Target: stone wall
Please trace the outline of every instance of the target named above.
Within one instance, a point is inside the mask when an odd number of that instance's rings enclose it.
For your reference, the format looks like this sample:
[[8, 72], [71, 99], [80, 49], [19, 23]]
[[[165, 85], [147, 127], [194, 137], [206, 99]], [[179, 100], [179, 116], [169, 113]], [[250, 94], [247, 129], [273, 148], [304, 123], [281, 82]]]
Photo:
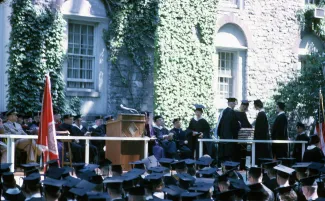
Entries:
[[220, 2], [217, 20], [217, 28], [226, 23], [235, 23], [241, 27], [246, 36], [247, 43], [246, 78], [242, 79], [247, 83], [246, 97], [250, 100], [257, 98], [266, 100], [272, 96], [273, 91], [277, 86], [277, 82], [282, 81], [287, 81], [293, 77], [297, 69], [298, 55], [295, 50], [296, 46], [296, 42], [300, 37], [299, 26], [296, 17], [297, 10], [303, 7], [302, 3], [296, 0], [244, 0], [245, 5], [243, 10], [227, 7]]

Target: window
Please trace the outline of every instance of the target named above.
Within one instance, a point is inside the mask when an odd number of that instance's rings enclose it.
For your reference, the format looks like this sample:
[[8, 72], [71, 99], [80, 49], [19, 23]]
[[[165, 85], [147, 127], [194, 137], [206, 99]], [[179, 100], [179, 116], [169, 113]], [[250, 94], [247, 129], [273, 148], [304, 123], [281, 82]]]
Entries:
[[227, 7], [236, 8], [243, 9], [244, 7], [244, 0], [221, 0], [221, 5], [223, 5]]
[[94, 65], [95, 61], [94, 50], [94, 26], [85, 24], [69, 23], [68, 26], [68, 50], [67, 83], [67, 87], [75, 89], [94, 89]]
[[308, 4], [318, 4], [319, 3], [318, 0], [305, 0], [305, 4], [307, 5]]
[[219, 52], [218, 55], [218, 89], [219, 97], [220, 99], [224, 99], [232, 96], [232, 85], [233, 80], [232, 76], [233, 64], [234, 57], [233, 53], [229, 52]]

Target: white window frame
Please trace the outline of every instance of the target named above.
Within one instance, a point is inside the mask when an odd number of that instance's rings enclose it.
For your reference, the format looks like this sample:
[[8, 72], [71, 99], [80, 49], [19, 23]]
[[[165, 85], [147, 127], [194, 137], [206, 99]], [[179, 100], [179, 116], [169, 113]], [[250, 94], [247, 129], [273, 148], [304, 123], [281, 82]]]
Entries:
[[305, 5], [312, 5], [316, 4], [316, 0], [304, 0]]
[[[218, 85], [217, 91], [218, 89], [218, 95], [219, 99], [224, 99], [229, 97], [226, 97], [221, 96], [220, 91], [220, 78], [222, 78], [231, 79], [230, 84], [228, 81], [228, 86], [229, 90], [228, 93], [229, 95], [227, 96], [233, 96], [234, 79], [234, 75], [235, 61], [235, 56], [236, 56], [235, 52], [222, 50], [220, 50], [217, 52], [218, 56], [218, 83], [217, 87]], [[221, 60], [219, 55], [221, 54], [219, 53], [224, 53], [227, 58], [227, 55], [231, 55], [231, 64], [230, 75], [226, 74], [221, 74], [222, 71], [227, 71], [225, 70], [221, 70], [220, 68], [220, 64]]]
[[223, 5], [230, 8], [240, 9], [244, 9], [244, 0], [221, 0], [220, 3], [221, 7]]
[[[66, 36], [67, 36], [66, 43], [67, 44], [66, 49], [67, 56], [66, 60], [65, 71], [66, 82], [72, 81], [77, 82], [93, 82], [93, 88], [69, 88], [67, 85], [66, 89], [69, 93], [69, 91], [84, 92], [91, 92], [98, 91], [98, 79], [96, 79], [96, 77], [98, 73], [98, 65], [96, 61], [98, 59], [98, 55], [96, 54], [97, 50], [97, 45], [99, 36], [98, 35], [98, 24], [100, 23], [93, 20], [86, 21], [83, 17], [79, 19], [77, 16], [72, 16], [74, 17], [66, 19], [67, 23], [66, 25], [67, 29]], [[82, 79], [68, 78], [68, 59], [69, 55], [78, 56], [88, 57], [88, 55], [70, 54], [68, 52], [69, 44], [69, 40], [68, 36], [69, 32], [69, 23], [76, 24], [84, 25], [93, 26], [94, 30], [93, 47], [93, 55], [91, 56], [89, 54], [89, 57], [94, 57], [93, 62], [92, 80], [88, 79]]]

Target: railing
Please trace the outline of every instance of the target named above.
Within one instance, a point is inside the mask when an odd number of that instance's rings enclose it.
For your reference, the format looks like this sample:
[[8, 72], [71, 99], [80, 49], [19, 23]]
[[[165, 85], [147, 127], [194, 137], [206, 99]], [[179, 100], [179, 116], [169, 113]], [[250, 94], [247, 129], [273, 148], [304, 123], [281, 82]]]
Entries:
[[305, 148], [305, 144], [309, 143], [306, 141], [301, 141], [283, 140], [243, 140], [225, 139], [198, 139], [199, 143], [199, 156], [201, 157], [203, 154], [203, 142], [222, 143], [248, 143], [252, 144], [251, 158], [252, 160], [252, 166], [255, 166], [255, 147], [256, 143], [275, 143], [298, 144], [302, 144], [302, 157], [304, 154]]
[[[89, 144], [90, 140], [96, 140], [115, 141], [144, 141], [144, 158], [148, 158], [148, 141], [153, 140], [155, 139], [153, 138], [143, 137], [101, 137], [81, 136], [61, 136], [57, 135], [56, 138], [58, 140], [62, 139], [75, 140], [85, 140], [85, 163], [89, 163]], [[12, 163], [11, 167], [11, 171], [14, 172], [15, 166], [14, 167], [15, 153], [15, 139], [38, 139], [38, 135], [14, 135], [2, 134], [1, 133], [0, 138], [4, 138], [7, 139], [7, 161], [8, 163]]]

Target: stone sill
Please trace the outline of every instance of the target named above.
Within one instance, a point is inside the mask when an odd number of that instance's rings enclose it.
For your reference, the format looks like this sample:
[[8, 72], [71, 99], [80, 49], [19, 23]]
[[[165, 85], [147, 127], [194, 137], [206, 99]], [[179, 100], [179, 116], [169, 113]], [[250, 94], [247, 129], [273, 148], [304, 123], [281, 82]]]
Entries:
[[66, 94], [65, 92], [66, 96], [71, 96], [86, 97], [98, 98], [100, 97], [100, 93], [97, 91], [92, 90], [90, 91], [80, 91], [71, 89], [67, 89]]

